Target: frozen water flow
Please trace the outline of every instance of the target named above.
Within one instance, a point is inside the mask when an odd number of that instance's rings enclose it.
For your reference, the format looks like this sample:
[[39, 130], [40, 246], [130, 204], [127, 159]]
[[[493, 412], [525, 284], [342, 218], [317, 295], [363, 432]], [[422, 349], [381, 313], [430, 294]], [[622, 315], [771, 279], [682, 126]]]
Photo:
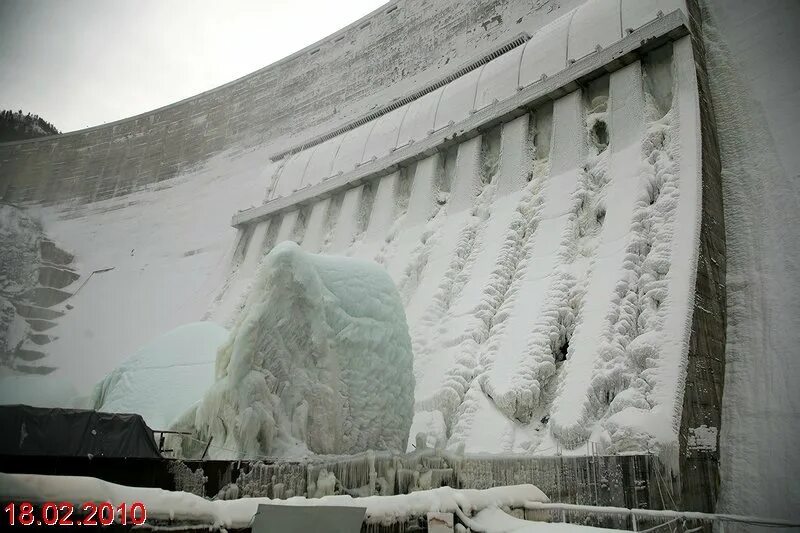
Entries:
[[[213, 438], [212, 457], [291, 456], [311, 452], [325, 454], [355, 453], [369, 449], [404, 450], [411, 423], [414, 387], [411, 348], [403, 308], [394, 285], [384, 271], [375, 264], [361, 260], [305, 253], [296, 243], [286, 242], [277, 245], [265, 258], [250, 289], [246, 304], [226, 344], [220, 348], [216, 361], [215, 382], [205, 394], [201, 403], [178, 422], [195, 428], [195, 448]], [[194, 456], [192, 444], [184, 444], [184, 454]]]

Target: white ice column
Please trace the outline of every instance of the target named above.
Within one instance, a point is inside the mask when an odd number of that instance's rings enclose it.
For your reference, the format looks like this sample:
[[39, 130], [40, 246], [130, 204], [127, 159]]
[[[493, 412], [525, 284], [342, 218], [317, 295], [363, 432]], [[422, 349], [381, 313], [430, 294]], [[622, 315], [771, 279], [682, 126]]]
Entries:
[[413, 179], [409, 201], [409, 205], [404, 225], [408, 227], [425, 222], [435, 214], [438, 208], [436, 200], [437, 193], [436, 186], [436, 178], [439, 171], [441, 154], [438, 152], [418, 162]]
[[329, 197], [315, 203], [312, 207], [304, 237], [301, 246], [305, 250], [309, 252], [315, 253], [319, 251], [329, 228], [325, 227], [328, 210], [332, 199]]
[[269, 219], [264, 221], [259, 222], [255, 227], [249, 241], [245, 257], [239, 269], [239, 275], [245, 277], [250, 277], [253, 273], [264, 254], [264, 246], [267, 233], [270, 226], [271, 220]]
[[527, 113], [503, 125], [501, 133], [501, 153], [499, 166], [497, 174], [497, 197], [521, 191], [527, 183], [528, 173], [532, 171], [530, 152], [528, 145], [529, 114]]
[[640, 62], [635, 62], [612, 74], [610, 79], [609, 102], [609, 131], [610, 139], [609, 184], [607, 190], [607, 208], [597, 248], [589, 272], [579, 319], [570, 344], [570, 353], [565, 363], [564, 379], [559, 390], [551, 420], [552, 433], [566, 446], [577, 446], [586, 440], [592, 428], [587, 422], [588, 395], [590, 391], [592, 372], [597, 362], [601, 341], [611, 328], [609, 319], [615, 305], [619, 305], [619, 298], [615, 296], [615, 287], [626, 275], [626, 253], [632, 231], [633, 215], [637, 202], [645, 193], [645, 182], [641, 177], [641, 146], [645, 131], [644, 97]]
[[398, 171], [381, 178], [378, 184], [368, 225], [365, 234], [365, 242], [375, 242], [383, 240], [386, 237], [393, 225], [398, 211], [396, 201], [398, 195], [401, 178], [401, 173]]
[[401, 192], [402, 174], [398, 171], [383, 177], [373, 186], [377, 186], [368, 223], [364, 233], [364, 237], [357, 249], [353, 251], [354, 256], [370, 260], [376, 260], [384, 246], [394, 237], [392, 233], [398, 217], [402, 214], [402, 208], [399, 204]]
[[[518, 260], [513, 254], [502, 254], [490, 281], [508, 289], [488, 291], [482, 299], [483, 304], [490, 302], [493, 315], [487, 341], [479, 352], [479, 360], [483, 371], [472, 384], [464, 401], [466, 407], [453, 432], [453, 440], [467, 442], [469, 451], [512, 451], [515, 437], [508, 434], [514, 424], [511, 417], [529, 415], [538, 402], [539, 370], [543, 357], [551, 357], [550, 353], [542, 354], [531, 342], [531, 336], [539, 322], [557, 318], [541, 315], [549, 305], [547, 298], [553, 284], [558, 281], [554, 275], [562, 264], [572, 223], [574, 200], [586, 148], [581, 90], [576, 91], [555, 101], [553, 115], [552, 164], [550, 176], [545, 180], [541, 193], [543, 203], [534, 200], [525, 210], [525, 232], [512, 232], [507, 239], [520, 251]], [[507, 439], [501, 450], [488, 434], [505, 434]]]
[[552, 182], [553, 186], [558, 188], [558, 177], [561, 173], [568, 172], [571, 177], [575, 177], [576, 165], [585, 158], [586, 148], [585, 136], [583, 132], [584, 128], [582, 97], [581, 91], [576, 91], [561, 98], [554, 103], [553, 113], [552, 140], [550, 153]]
[[398, 282], [405, 271], [412, 253], [420, 243], [428, 220], [436, 214], [440, 207], [437, 202], [436, 178], [439, 171], [441, 154], [438, 152], [418, 162], [415, 170], [410, 192], [408, 208], [400, 229], [384, 259], [385, 265], [392, 279]]
[[664, 413], [681, 412], [683, 397], [679, 392], [685, 379], [686, 358], [688, 353], [697, 267], [702, 213], [702, 159], [701, 133], [698, 91], [691, 37], [687, 36], [673, 44], [674, 103], [679, 127], [679, 191], [678, 204], [674, 217], [677, 222], [672, 240], [671, 255], [672, 260], [667, 277], [669, 284], [669, 301], [664, 303], [669, 307], [664, 330], [675, 334], [672, 339], [667, 339], [662, 348], [662, 355], [659, 362], [661, 378], [654, 388], [651, 400], [663, 404]]
[[468, 252], [474, 242], [478, 221], [472, 215], [472, 208], [481, 189], [480, 165], [481, 137], [477, 136], [459, 145], [450, 186], [450, 194], [441, 223], [432, 228], [430, 234], [423, 245], [418, 248], [412, 256], [410, 274], [401, 286], [401, 293], [407, 301], [406, 313], [413, 339], [418, 322], [423, 318], [423, 313], [432, 303], [435, 295], [443, 283], [450, 283], [459, 266], [454, 261]]
[[476, 136], [460, 144], [458, 148], [456, 167], [450, 187], [450, 194], [447, 204], [447, 214], [450, 215], [472, 207], [474, 200], [481, 191], [482, 183], [480, 172], [481, 136]]
[[285, 241], [290, 240], [294, 237], [295, 227], [298, 221], [299, 210], [296, 209], [283, 214], [277, 234], [276, 240], [276, 244]]
[[328, 249], [329, 253], [339, 254], [343, 254], [347, 248], [351, 245], [358, 235], [360, 228], [362, 213], [362, 203], [364, 195], [364, 184], [350, 189], [345, 192], [338, 219], [335, 226], [333, 238]]

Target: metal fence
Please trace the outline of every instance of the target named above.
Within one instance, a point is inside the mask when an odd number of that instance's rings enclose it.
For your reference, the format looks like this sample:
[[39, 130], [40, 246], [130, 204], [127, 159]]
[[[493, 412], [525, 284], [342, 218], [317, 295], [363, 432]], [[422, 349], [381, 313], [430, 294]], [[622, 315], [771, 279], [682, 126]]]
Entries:
[[800, 529], [800, 522], [764, 517], [668, 510], [632, 509], [617, 507], [605, 507], [558, 503], [548, 503], [530, 502], [525, 505], [526, 515], [540, 519], [549, 519], [553, 521], [572, 523], [594, 522], [601, 516], [613, 517], [627, 521], [631, 530], [641, 533], [650, 532], [661, 532], [684, 533], [706, 530], [708, 525], [714, 525], [716, 531], [724, 533], [726, 525], [733, 523], [770, 528]]

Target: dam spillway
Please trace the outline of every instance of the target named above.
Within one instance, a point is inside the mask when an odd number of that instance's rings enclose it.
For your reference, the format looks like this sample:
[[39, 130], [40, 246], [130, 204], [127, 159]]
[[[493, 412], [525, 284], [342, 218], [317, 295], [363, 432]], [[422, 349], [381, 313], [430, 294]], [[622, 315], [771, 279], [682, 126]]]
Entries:
[[[48, 238], [74, 254], [81, 277], [68, 295], [37, 364], [60, 377], [99, 379], [147, 339], [188, 321], [206, 318], [229, 326], [236, 317], [262, 257], [277, 243], [292, 239], [307, 251], [372, 259], [386, 268], [404, 300], [415, 356], [415, 416], [410, 435], [424, 434], [428, 444], [476, 453], [550, 455], [653, 453], [683, 478], [687, 505], [710, 509], [691, 474], [700, 464], [714, 499], [724, 336], [724, 242], [717, 171], [705, 158], [716, 148], [704, 131], [703, 82], [695, 73], [698, 49], [692, 39], [694, 6], [679, 1], [577, 0], [552, 4], [474, 2], [461, 11], [449, 3], [395, 2], [295, 55], [230, 84], [145, 115], [56, 137], [0, 145], [0, 193], [7, 202], [40, 210]], [[88, 358], [88, 370], [70, 363], [75, 354]]]

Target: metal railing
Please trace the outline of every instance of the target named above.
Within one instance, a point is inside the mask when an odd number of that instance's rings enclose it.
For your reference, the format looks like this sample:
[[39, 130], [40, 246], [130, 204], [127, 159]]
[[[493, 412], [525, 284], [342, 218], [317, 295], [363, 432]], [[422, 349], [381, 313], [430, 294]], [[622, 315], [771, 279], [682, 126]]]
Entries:
[[[800, 522], [782, 519], [752, 516], [668, 510], [636, 509], [617, 507], [606, 507], [560, 503], [551, 503], [529, 502], [525, 504], [525, 510], [549, 512], [555, 512], [555, 516], [562, 522], [569, 522], [569, 514], [576, 514], [595, 517], [599, 515], [608, 515], [628, 519], [633, 530], [640, 533], [662, 531], [676, 531], [689, 532], [702, 530], [705, 524], [716, 524], [719, 532], [724, 532], [726, 523], [746, 524], [753, 526], [800, 529]], [[640, 524], [647, 521], [651, 522], [663, 519], [661, 524], [641, 529]]]

